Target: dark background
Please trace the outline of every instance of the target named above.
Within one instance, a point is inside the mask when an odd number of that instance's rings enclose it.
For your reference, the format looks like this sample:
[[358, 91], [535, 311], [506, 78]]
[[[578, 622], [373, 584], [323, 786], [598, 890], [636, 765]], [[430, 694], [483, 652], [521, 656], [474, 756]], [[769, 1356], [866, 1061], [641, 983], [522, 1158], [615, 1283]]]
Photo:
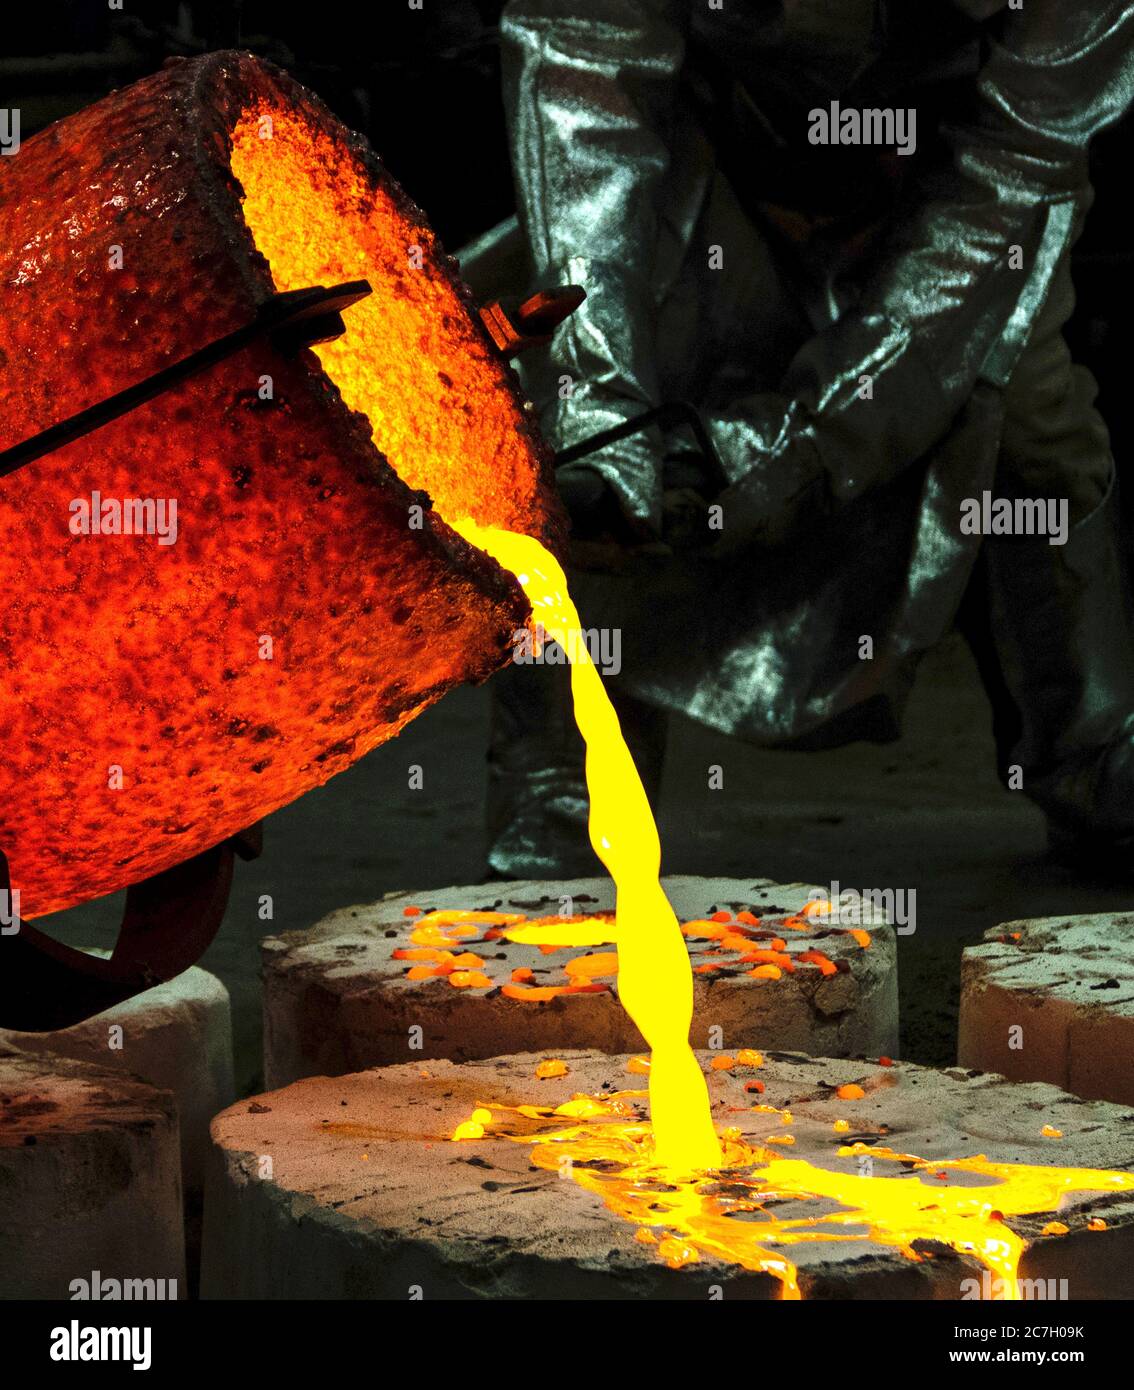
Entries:
[[450, 251], [509, 214], [514, 208], [500, 93], [496, 25], [504, 0], [426, 0], [422, 11], [411, 11], [404, 0], [284, 0], [126, 0], [124, 12], [109, 11], [106, 0], [51, 0], [43, 5], [21, 4], [4, 15], [4, 58], [0, 60], [2, 104], [21, 108], [24, 136], [155, 70], [170, 55], [188, 56], [219, 48], [241, 47], [279, 64], [317, 92], [346, 124], [366, 135], [392, 172], [427, 213]]
[[[965, 646], [952, 638], [925, 662], [901, 742], [886, 748], [861, 745], [824, 754], [767, 753], [676, 720], [659, 813], [667, 872], [729, 873], [850, 886], [899, 885], [918, 892], [918, 930], [899, 942], [904, 1056], [938, 1065], [953, 1061], [960, 950], [998, 922], [1027, 916], [1126, 908], [1130, 898], [1114, 886], [1086, 882], [1045, 859], [1042, 817], [1022, 796], [1005, 792], [996, 781], [988, 709]], [[366, 134], [391, 171], [429, 216], [451, 252], [513, 211], [513, 198], [501, 104], [495, 28], [502, 0], [427, 0], [419, 13], [400, 0], [315, 0], [295, 7], [266, 0], [126, 0], [127, 12], [110, 11], [105, 0], [8, 7], [0, 69], [0, 106], [21, 108], [23, 136], [158, 68], [166, 57], [237, 45], [272, 59], [317, 91], [347, 124]], [[204, 961], [233, 991], [239, 1084], [255, 1089], [259, 1073], [258, 942], [266, 930], [304, 929], [328, 911], [391, 891], [477, 881], [481, 875], [487, 691], [458, 690], [348, 772], [268, 820], [263, 858], [241, 866], [224, 927]], [[1121, 475], [1133, 427], [1134, 395], [1125, 381], [1134, 279], [1125, 203], [1132, 129], [1129, 119], [1097, 141], [1093, 154], [1098, 198], [1075, 259], [1079, 306], [1070, 333], [1077, 358], [1095, 371]], [[75, 944], [109, 944], [122, 908], [119, 895], [40, 923]], [[703, 769], [711, 762], [728, 765], [725, 792], [706, 793]], [[407, 791], [406, 768], [416, 762], [426, 769], [425, 793]], [[272, 893], [277, 915], [269, 928], [256, 915], [259, 894]]]

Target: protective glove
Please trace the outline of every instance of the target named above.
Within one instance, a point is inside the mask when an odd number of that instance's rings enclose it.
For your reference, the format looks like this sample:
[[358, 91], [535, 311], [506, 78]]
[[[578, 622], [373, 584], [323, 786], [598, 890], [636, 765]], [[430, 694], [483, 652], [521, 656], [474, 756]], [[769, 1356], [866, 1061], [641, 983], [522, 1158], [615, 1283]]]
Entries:
[[832, 503], [832, 489], [816, 445], [814, 429], [801, 403], [772, 393], [752, 396], [727, 412], [706, 420], [730, 482], [711, 501], [721, 508], [720, 530], [711, 533], [714, 551], [726, 555], [751, 544], [771, 546], [784, 543], [811, 517], [828, 510]]
[[613, 490], [602, 474], [581, 461], [557, 469], [556, 481], [560, 496], [570, 516], [572, 539], [584, 541], [619, 538], [630, 539], [626, 534], [628, 525]]

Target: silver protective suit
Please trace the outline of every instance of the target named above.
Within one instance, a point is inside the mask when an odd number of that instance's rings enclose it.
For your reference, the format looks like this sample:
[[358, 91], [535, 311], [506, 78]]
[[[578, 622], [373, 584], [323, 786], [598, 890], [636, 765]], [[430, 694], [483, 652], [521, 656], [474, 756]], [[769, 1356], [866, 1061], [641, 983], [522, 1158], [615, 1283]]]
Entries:
[[[1106, 492], [1111, 462], [1089, 375], [1072, 365], [1061, 332], [1073, 305], [1068, 254], [1090, 200], [1086, 153], [1091, 136], [1126, 110], [1134, 84], [1134, 5], [1104, 0], [824, 0], [558, 0], [509, 0], [502, 22], [505, 92], [520, 213], [517, 241], [534, 285], [583, 284], [588, 300], [561, 328], [529, 384], [551, 443], [561, 449], [665, 400], [692, 400], [708, 423], [727, 476], [721, 491], [700, 477], [687, 439], [647, 432], [591, 458], [644, 538], [664, 534], [666, 496], [686, 484], [720, 506], [721, 531], [709, 543], [672, 554], [659, 544], [626, 547], [598, 572], [574, 575], [585, 623], [621, 629], [622, 673], [612, 687], [629, 706], [683, 712], [712, 727], [767, 746], [817, 747], [859, 738], [893, 738], [918, 658], [951, 627], [982, 541], [959, 530], [960, 503], [993, 488], [1021, 495], [1069, 497], [1074, 519], [1088, 518]], [[581, 815], [578, 757], [548, 757], [551, 705], [563, 712], [565, 698], [527, 671], [502, 696], [493, 755], [498, 783], [511, 782], [511, 808], [497, 808], [497, 870], [534, 872], [570, 861], [565, 850], [535, 848], [558, 813], [574, 837]], [[839, 100], [919, 109], [921, 152], [881, 159], [880, 192], [854, 207], [854, 185], [876, 169], [816, 151], [806, 207], [780, 186], [805, 142], [808, 112]], [[824, 206], [826, 167], [835, 190]]]

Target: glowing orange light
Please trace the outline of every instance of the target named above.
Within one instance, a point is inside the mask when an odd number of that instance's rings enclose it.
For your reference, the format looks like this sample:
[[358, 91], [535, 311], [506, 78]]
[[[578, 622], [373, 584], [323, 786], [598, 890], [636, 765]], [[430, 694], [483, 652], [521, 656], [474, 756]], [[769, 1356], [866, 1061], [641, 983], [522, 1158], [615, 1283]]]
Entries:
[[[519, 390], [427, 224], [360, 141], [288, 76], [248, 55], [221, 53], [171, 65], [25, 141], [0, 178], [0, 439], [7, 448], [250, 323], [274, 291], [367, 277], [375, 292], [346, 316], [346, 335], [316, 352], [287, 352], [266, 338], [123, 417], [0, 480], [0, 647], [7, 656], [0, 708], [5, 745], [0, 835], [28, 919], [145, 879], [219, 843], [349, 766], [459, 682], [483, 679], [503, 664], [528, 608], [514, 581], [452, 533], [436, 510], [534, 530], [550, 541], [561, 511]], [[176, 502], [177, 541], [161, 545], [156, 534], [71, 534], [71, 500]], [[121, 246], [121, 269], [107, 260]]]
[[606, 952], [586, 955], [574, 958], [568, 962], [564, 968], [568, 976], [578, 976], [590, 978], [613, 975], [618, 971], [618, 954]]

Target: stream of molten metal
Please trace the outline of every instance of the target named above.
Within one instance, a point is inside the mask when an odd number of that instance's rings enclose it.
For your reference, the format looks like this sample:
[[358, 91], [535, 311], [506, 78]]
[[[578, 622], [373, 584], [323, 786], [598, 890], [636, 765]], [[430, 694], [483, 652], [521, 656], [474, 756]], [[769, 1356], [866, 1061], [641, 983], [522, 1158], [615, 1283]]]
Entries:
[[531, 604], [534, 622], [569, 655], [575, 717], [586, 746], [586, 777], [590, 802], [589, 833], [593, 848], [615, 882], [619, 999], [652, 1050], [649, 1089], [655, 1161], [675, 1170], [703, 1170], [720, 1166], [722, 1150], [712, 1121], [706, 1082], [689, 1043], [693, 1003], [693, 983], [687, 948], [678, 921], [660, 885], [660, 840], [649, 803], [612, 705], [580, 634], [581, 626], [562, 567], [537, 539], [464, 520], [453, 529], [516, 576]]
[[[649, 1125], [626, 1107], [630, 1092], [600, 1098], [579, 1095], [559, 1107], [481, 1105], [453, 1138], [481, 1138], [500, 1111], [522, 1116], [515, 1133], [496, 1129], [498, 1137], [533, 1144], [532, 1163], [566, 1175], [601, 1196], [610, 1209], [638, 1227], [637, 1236], [675, 1268], [709, 1256], [774, 1275], [788, 1300], [801, 1297], [796, 1268], [782, 1248], [807, 1242], [876, 1241], [920, 1261], [915, 1241], [936, 1242], [973, 1257], [998, 1277], [1002, 1299], [1019, 1299], [1018, 1268], [1026, 1244], [1003, 1217], [1055, 1210], [1066, 1192], [1134, 1190], [1134, 1174], [989, 1162], [984, 1156], [937, 1163], [858, 1143], [838, 1151], [904, 1165], [901, 1175], [877, 1176], [828, 1170], [746, 1141], [735, 1128], [717, 1137], [704, 1076], [689, 1043], [693, 1001], [691, 964], [682, 931], [660, 884], [660, 842], [652, 812], [614, 711], [580, 634], [581, 626], [562, 567], [536, 539], [465, 520], [453, 528], [515, 576], [530, 600], [534, 629], [557, 641], [570, 660], [575, 717], [585, 743], [591, 843], [615, 882], [619, 999], [649, 1044]], [[772, 1207], [801, 1200], [838, 1205], [839, 1210], [778, 1215]], [[768, 1137], [767, 1145], [793, 1143], [790, 1134]]]

